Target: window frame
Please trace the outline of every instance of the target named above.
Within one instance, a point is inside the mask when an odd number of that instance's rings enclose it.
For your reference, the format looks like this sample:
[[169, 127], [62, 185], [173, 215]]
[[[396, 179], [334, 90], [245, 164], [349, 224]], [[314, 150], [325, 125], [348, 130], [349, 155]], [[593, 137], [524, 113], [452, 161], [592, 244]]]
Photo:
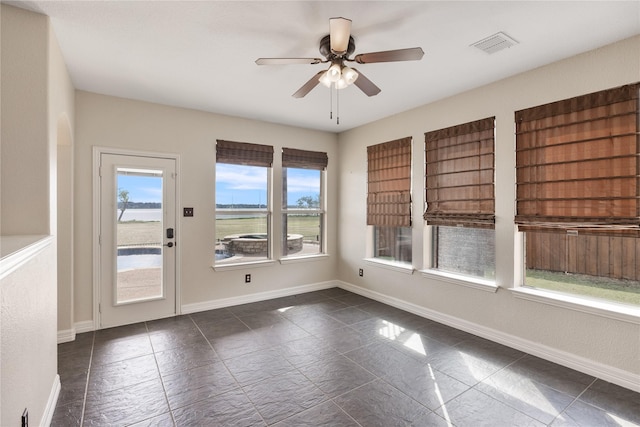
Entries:
[[[493, 230], [495, 243], [495, 158], [496, 136], [496, 118], [493, 116], [428, 132], [425, 132], [424, 175], [424, 213], [423, 218], [425, 222], [424, 230], [424, 268], [420, 271], [425, 278], [436, 278], [457, 285], [490, 292], [496, 292], [498, 288], [496, 278], [490, 280], [482, 277], [469, 275], [459, 272], [439, 269], [437, 265], [438, 249], [437, 227], [444, 226], [451, 226], [474, 229], [481, 228]], [[458, 157], [448, 157], [446, 153], [436, 157], [437, 161], [431, 161], [428, 155], [429, 151], [433, 152], [437, 150], [437, 141], [454, 141], [453, 146], [462, 146], [487, 140], [487, 134], [492, 131], [490, 152], [484, 153], [480, 145], [477, 156], [480, 165], [483, 156], [491, 155], [491, 175], [492, 197], [489, 209], [479, 207], [487, 200], [482, 198], [480, 187], [488, 185], [480, 176], [485, 169], [479, 166], [477, 182], [473, 182], [471, 186], [478, 189], [478, 196], [460, 201], [477, 204], [479, 208], [474, 211], [467, 207], [461, 208], [447, 208], [448, 198], [435, 199], [435, 209], [429, 206], [430, 196], [428, 192], [430, 188], [434, 191], [449, 187], [451, 183], [441, 185], [438, 175], [446, 174], [441, 172], [429, 175], [429, 164], [436, 164], [437, 169], [440, 162], [457, 162]], [[455, 169], [446, 173], [451, 175], [464, 173], [467, 169], [461, 170]], [[430, 177], [432, 184], [434, 176], [438, 183], [433, 188], [429, 183]], [[436, 148], [427, 148], [430, 141], [436, 144]], [[459, 204], [456, 198], [451, 200]], [[464, 138], [475, 138], [468, 141]], [[448, 148], [445, 144], [442, 148]]]
[[[326, 169], [318, 170], [320, 174], [319, 182], [320, 186], [319, 201], [319, 207], [314, 209], [308, 208], [301, 209], [295, 208], [288, 208], [286, 198], [286, 193], [283, 181], [283, 192], [281, 212], [282, 235], [281, 250], [281, 254], [280, 263], [286, 263], [296, 261], [302, 261], [306, 259], [322, 258], [327, 256], [327, 220], [326, 197], [326, 185], [327, 173]], [[284, 216], [291, 214], [298, 214], [296, 213], [305, 214], [313, 213], [320, 215], [320, 247], [318, 253], [308, 254], [298, 254], [286, 255], [284, 249], [286, 242], [287, 229], [284, 225]], [[303, 169], [305, 168], [289, 167], [282, 166], [282, 170], [283, 180], [284, 180], [285, 169]]]
[[[579, 218], [550, 217], [546, 222], [542, 221], [538, 223], [532, 222], [530, 218], [519, 217], [516, 209], [516, 248], [519, 252], [516, 256], [517, 269], [513, 287], [509, 289], [515, 297], [536, 302], [632, 323], [640, 325], [640, 310], [635, 306], [605, 299], [601, 299], [579, 294], [568, 293], [530, 286], [526, 285], [526, 231], [543, 231], [558, 232], [573, 229], [577, 233], [582, 233], [585, 229], [588, 235], [590, 228], [600, 233], [602, 229], [608, 227], [613, 230], [619, 230], [625, 227], [622, 221], [613, 221], [610, 226], [602, 223], [601, 218], [590, 219], [586, 217], [584, 221]], [[640, 88], [640, 82], [563, 100], [515, 112], [516, 130], [519, 118], [531, 116], [536, 119], [535, 114], [548, 109], [556, 114], [565, 114], [569, 111], [584, 108], [594, 108], [588, 103], [596, 104], [606, 98], [610, 101], [620, 94], [630, 89], [635, 92], [636, 114], [636, 131], [638, 127], [638, 116], [640, 108], [638, 92]], [[640, 147], [640, 137], [636, 137], [636, 147]], [[517, 146], [518, 131], [516, 132], [516, 150]], [[579, 162], [581, 158], [576, 158], [574, 162]], [[516, 186], [520, 183], [516, 177]], [[573, 145], [578, 142], [569, 142]], [[636, 185], [640, 186], [639, 179]]]
[[[225, 263], [218, 263], [214, 255], [212, 268], [217, 271], [260, 267], [274, 264], [273, 211], [273, 147], [268, 145], [255, 144], [221, 140], [217, 140], [214, 176], [214, 243], [218, 241], [216, 221], [218, 213], [231, 214], [254, 214], [266, 217], [267, 249], [267, 257], [256, 260], [241, 262]], [[265, 208], [236, 210], [232, 209], [219, 209], [216, 202], [215, 189], [217, 185], [217, 167], [220, 163], [239, 166], [262, 167], [266, 168], [266, 193]], [[219, 162], [218, 153], [224, 153], [224, 160]]]
[[[405, 137], [399, 139], [372, 145], [367, 147], [367, 225], [368, 229], [367, 238], [367, 253], [365, 260], [368, 264], [380, 266], [402, 272], [413, 273], [413, 239], [412, 212], [413, 148], [413, 137]], [[384, 259], [376, 256], [376, 227], [407, 228], [411, 230], [411, 261], [401, 261]], [[388, 160], [390, 155], [402, 161], [386, 165], [380, 165], [381, 161]], [[398, 172], [385, 173], [385, 169]], [[405, 163], [402, 159], [409, 158]], [[395, 235], [400, 236], [400, 231]]]

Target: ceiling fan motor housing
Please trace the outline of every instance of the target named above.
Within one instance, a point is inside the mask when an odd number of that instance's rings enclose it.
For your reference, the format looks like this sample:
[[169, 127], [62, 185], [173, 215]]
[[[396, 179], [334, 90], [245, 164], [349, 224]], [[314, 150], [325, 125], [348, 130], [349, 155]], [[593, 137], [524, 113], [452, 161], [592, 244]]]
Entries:
[[343, 54], [339, 56], [331, 51], [330, 42], [330, 35], [326, 35], [321, 39], [319, 48], [319, 52], [329, 61], [340, 58], [346, 58], [350, 55], [355, 51], [355, 42], [352, 36], [349, 37], [349, 41], [347, 51]]

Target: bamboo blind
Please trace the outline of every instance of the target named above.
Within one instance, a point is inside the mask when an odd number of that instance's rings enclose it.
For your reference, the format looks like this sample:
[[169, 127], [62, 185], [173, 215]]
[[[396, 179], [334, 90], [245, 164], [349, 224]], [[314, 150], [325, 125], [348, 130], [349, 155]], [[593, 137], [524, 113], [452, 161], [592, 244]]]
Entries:
[[427, 207], [424, 218], [429, 225], [460, 226], [482, 228], [494, 228], [495, 218], [494, 183], [494, 138], [495, 116], [476, 121], [425, 133], [426, 183], [426, 195]]
[[216, 149], [216, 162], [220, 163], [224, 163], [255, 166], [271, 167], [273, 162], [273, 148], [272, 146], [249, 143], [238, 142], [222, 140], [217, 140]]
[[282, 166], [287, 167], [318, 170], [325, 170], [328, 163], [328, 158], [327, 153], [295, 149], [287, 148], [283, 148], [282, 159]]
[[379, 226], [402, 227], [411, 227], [411, 138], [405, 138], [367, 147], [368, 171], [367, 224]]
[[521, 230], [554, 230], [581, 229], [585, 231], [640, 235], [640, 136], [638, 126], [638, 96], [640, 82], [516, 112], [516, 177], [517, 181], [516, 222]]

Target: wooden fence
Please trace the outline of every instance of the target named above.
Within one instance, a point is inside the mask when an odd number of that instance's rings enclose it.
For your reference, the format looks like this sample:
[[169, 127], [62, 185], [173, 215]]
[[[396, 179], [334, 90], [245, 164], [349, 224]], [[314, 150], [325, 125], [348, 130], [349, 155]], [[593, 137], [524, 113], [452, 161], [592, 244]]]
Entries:
[[559, 233], [527, 232], [526, 237], [526, 268], [590, 275], [617, 279], [640, 280], [640, 238], [630, 237], [619, 237], [588, 235], [570, 235]]

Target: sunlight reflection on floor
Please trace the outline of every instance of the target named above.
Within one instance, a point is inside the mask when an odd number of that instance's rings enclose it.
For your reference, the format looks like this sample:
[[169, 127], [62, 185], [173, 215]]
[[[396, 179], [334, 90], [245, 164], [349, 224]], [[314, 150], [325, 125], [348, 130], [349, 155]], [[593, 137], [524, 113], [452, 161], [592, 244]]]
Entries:
[[452, 423], [449, 415], [443, 398], [439, 388], [431, 365], [427, 364], [431, 377], [434, 381], [434, 387], [438, 400], [440, 404], [440, 408], [442, 409], [442, 415], [445, 419], [447, 421], [448, 425], [452, 425]]
[[383, 320], [382, 322], [383, 326], [378, 331], [379, 335], [393, 341], [399, 341], [406, 347], [424, 356], [427, 355], [420, 335], [414, 332], [409, 331], [406, 329], [389, 321]]

